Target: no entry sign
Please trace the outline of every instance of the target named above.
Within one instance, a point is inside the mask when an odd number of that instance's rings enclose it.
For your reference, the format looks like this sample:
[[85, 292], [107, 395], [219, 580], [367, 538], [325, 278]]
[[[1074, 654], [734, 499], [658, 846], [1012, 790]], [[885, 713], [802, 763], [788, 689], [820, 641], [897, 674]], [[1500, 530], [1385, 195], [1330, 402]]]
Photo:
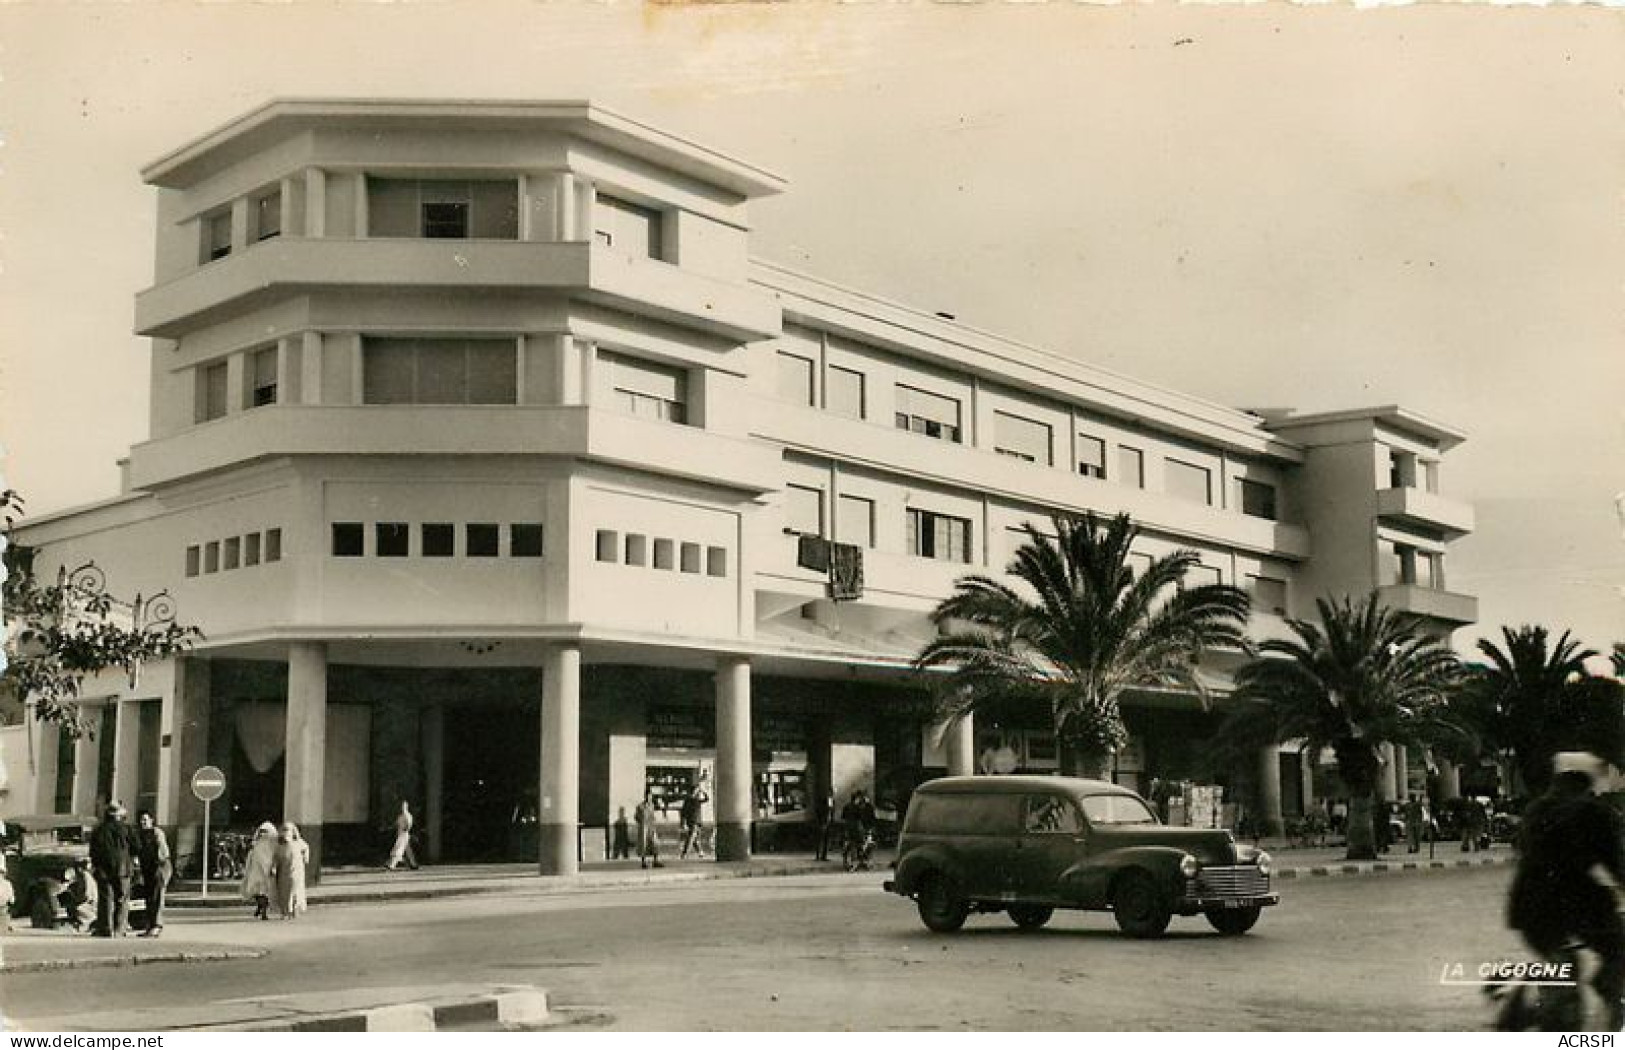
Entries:
[[211, 802], [220, 798], [225, 790], [226, 782], [223, 772], [215, 766], [204, 766], [197, 769], [191, 780], [191, 788], [196, 798], [204, 802]]

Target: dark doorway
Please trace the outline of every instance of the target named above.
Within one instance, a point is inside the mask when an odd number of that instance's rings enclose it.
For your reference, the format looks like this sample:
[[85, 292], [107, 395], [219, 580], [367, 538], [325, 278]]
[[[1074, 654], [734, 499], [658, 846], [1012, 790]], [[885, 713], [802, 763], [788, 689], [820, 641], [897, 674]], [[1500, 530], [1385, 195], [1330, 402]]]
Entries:
[[539, 774], [540, 722], [539, 704], [488, 704], [448, 707], [445, 716], [442, 857], [449, 862], [537, 859], [536, 796]]
[[234, 735], [232, 742], [232, 763], [228, 776], [230, 808], [226, 823], [238, 830], [250, 829], [263, 822], [281, 824], [285, 785], [285, 754], [278, 757], [264, 774], [255, 771], [240, 741]]

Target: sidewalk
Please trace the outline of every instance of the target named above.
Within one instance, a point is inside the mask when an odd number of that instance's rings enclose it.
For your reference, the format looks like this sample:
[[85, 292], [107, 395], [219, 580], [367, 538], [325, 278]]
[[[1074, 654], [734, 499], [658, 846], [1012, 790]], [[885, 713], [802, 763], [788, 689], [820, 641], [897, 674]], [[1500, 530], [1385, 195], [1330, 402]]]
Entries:
[[[375, 869], [337, 869], [324, 873], [321, 883], [308, 889], [312, 907], [491, 895], [532, 896], [606, 892], [634, 887], [669, 886], [725, 879], [820, 874], [869, 881], [877, 894], [893, 857], [890, 851], [881, 850], [870, 873], [843, 874], [838, 861], [819, 862], [810, 854], [761, 855], [748, 861], [671, 860], [663, 869], [640, 869], [635, 861], [591, 862], [575, 876], [538, 876], [525, 863], [435, 867], [392, 872]], [[231, 921], [246, 916], [250, 906], [239, 898], [236, 883], [212, 884], [208, 899], [185, 884], [169, 896], [170, 923], [160, 938], [105, 939], [22, 927], [0, 939], [0, 973], [257, 958], [301, 939], [303, 923], [246, 923]], [[1431, 860], [1425, 849], [1416, 855], [1394, 850], [1375, 861], [1347, 862], [1344, 847], [1289, 848], [1263, 841], [1275, 861], [1274, 878], [1283, 882], [1316, 877], [1383, 876], [1447, 872], [1468, 867], [1511, 864], [1516, 854], [1505, 845], [1469, 854], [1441, 845]]]

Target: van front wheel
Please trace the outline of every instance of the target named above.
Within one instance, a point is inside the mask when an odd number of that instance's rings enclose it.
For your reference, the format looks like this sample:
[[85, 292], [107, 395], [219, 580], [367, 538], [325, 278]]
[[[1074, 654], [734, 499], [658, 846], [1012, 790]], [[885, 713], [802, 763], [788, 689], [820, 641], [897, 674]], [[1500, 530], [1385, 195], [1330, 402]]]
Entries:
[[1233, 909], [1219, 908], [1210, 908], [1205, 910], [1205, 916], [1212, 926], [1221, 934], [1227, 936], [1238, 936], [1246, 933], [1255, 925], [1261, 914], [1261, 908], [1257, 906]]
[[1122, 932], [1132, 937], [1153, 938], [1160, 936], [1171, 922], [1172, 913], [1157, 886], [1149, 876], [1141, 873], [1129, 873], [1120, 879], [1114, 890], [1112, 900], [1116, 921]]
[[917, 901], [918, 909], [922, 923], [933, 932], [948, 933], [956, 931], [962, 927], [968, 915], [969, 909], [967, 902], [957, 896], [949, 879], [941, 874], [929, 876], [920, 889]]

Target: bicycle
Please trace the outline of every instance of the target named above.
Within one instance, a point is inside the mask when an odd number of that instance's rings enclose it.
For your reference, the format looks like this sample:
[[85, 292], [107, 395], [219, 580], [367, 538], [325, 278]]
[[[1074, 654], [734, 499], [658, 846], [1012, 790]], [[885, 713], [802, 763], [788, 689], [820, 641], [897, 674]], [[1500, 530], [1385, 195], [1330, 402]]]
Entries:
[[212, 878], [222, 881], [241, 878], [245, 870], [247, 857], [252, 844], [252, 838], [245, 833], [228, 831], [215, 834], [210, 854], [211, 858], [210, 871]]

